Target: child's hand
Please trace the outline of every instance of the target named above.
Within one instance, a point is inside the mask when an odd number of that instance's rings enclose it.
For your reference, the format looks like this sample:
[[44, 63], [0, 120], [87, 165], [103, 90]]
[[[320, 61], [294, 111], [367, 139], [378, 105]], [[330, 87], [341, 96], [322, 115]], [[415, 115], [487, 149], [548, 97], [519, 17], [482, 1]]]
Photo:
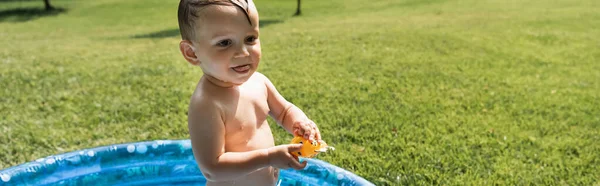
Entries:
[[307, 164], [306, 160], [300, 164], [298, 157], [295, 157], [290, 153], [298, 151], [302, 148], [302, 144], [294, 144], [290, 145], [281, 145], [273, 147], [267, 149], [267, 154], [269, 161], [270, 165], [276, 168], [284, 169], [293, 168], [297, 170], [301, 170], [305, 168]]
[[304, 138], [312, 141], [313, 140], [320, 140], [321, 136], [318, 128], [315, 123], [311, 120], [306, 120], [304, 121], [298, 121], [294, 122], [293, 127], [294, 136], [295, 135], [304, 137]]

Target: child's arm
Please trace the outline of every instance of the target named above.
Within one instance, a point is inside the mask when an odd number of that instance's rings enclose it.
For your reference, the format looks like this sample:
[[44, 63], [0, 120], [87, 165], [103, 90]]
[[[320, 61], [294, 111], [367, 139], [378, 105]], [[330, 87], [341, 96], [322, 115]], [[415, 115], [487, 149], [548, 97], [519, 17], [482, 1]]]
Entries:
[[307, 139], [313, 139], [320, 140], [321, 138], [319, 130], [315, 123], [309, 119], [303, 111], [293, 104], [287, 101], [277, 90], [270, 80], [264, 75], [265, 84], [267, 88], [267, 99], [270, 110], [269, 114], [277, 121], [277, 123], [287, 130], [291, 134], [302, 136]]
[[301, 169], [305, 167], [305, 164], [301, 164], [290, 155], [290, 152], [299, 150], [301, 146], [286, 145], [273, 147], [268, 149], [264, 149], [245, 152], [225, 152], [224, 147], [225, 127], [220, 110], [212, 100], [199, 98], [201, 99], [193, 99], [189, 108], [188, 125], [194, 156], [198, 165], [202, 171], [207, 180], [214, 181], [225, 181], [234, 179], [248, 174], [261, 168], [268, 166], [272, 166], [280, 168], [292, 168]]

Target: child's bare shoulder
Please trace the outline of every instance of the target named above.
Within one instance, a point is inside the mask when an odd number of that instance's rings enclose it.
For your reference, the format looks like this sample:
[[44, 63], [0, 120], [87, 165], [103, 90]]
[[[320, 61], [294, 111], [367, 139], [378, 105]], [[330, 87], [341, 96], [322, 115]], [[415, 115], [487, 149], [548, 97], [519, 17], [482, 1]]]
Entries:
[[192, 95], [190, 101], [189, 109], [194, 112], [189, 114], [208, 113], [215, 113], [222, 114], [222, 93], [220, 97], [219, 92], [215, 92], [215, 90], [211, 90], [212, 88], [203, 83], [199, 83]]
[[256, 71], [253, 75], [253, 78], [256, 79], [254, 80], [262, 83], [267, 83], [265, 82], [269, 81], [268, 77], [261, 73], [257, 72]]

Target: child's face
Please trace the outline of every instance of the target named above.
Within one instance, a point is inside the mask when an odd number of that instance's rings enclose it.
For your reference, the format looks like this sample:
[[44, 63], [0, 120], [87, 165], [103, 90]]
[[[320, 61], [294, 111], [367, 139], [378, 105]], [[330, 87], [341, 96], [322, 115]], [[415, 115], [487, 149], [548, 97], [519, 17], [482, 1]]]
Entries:
[[259, 39], [258, 13], [252, 1], [249, 1], [249, 13], [250, 23], [243, 10], [235, 6], [210, 6], [205, 8], [200, 15], [201, 23], [196, 25], [196, 41], [192, 42], [201, 68], [205, 74], [213, 77], [223, 82], [239, 85], [248, 80], [258, 67], [261, 55], [261, 49]]

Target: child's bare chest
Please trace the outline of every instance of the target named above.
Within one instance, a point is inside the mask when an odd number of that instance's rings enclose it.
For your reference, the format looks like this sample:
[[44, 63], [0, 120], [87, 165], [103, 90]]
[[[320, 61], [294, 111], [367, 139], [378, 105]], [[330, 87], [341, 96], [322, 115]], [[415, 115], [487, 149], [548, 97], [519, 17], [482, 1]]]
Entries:
[[241, 95], [238, 100], [234, 102], [228, 110], [226, 121], [226, 127], [233, 130], [240, 129], [248, 129], [260, 127], [260, 123], [261, 124], [267, 119], [269, 110], [265, 95], [257, 94], [250, 95]]
[[225, 112], [225, 130], [226, 128], [225, 143], [226, 151], [244, 151], [258, 149], [273, 146], [273, 138], [267, 120], [269, 109], [267, 99], [266, 88], [253, 86], [240, 88], [239, 95], [232, 97], [226, 106]]

